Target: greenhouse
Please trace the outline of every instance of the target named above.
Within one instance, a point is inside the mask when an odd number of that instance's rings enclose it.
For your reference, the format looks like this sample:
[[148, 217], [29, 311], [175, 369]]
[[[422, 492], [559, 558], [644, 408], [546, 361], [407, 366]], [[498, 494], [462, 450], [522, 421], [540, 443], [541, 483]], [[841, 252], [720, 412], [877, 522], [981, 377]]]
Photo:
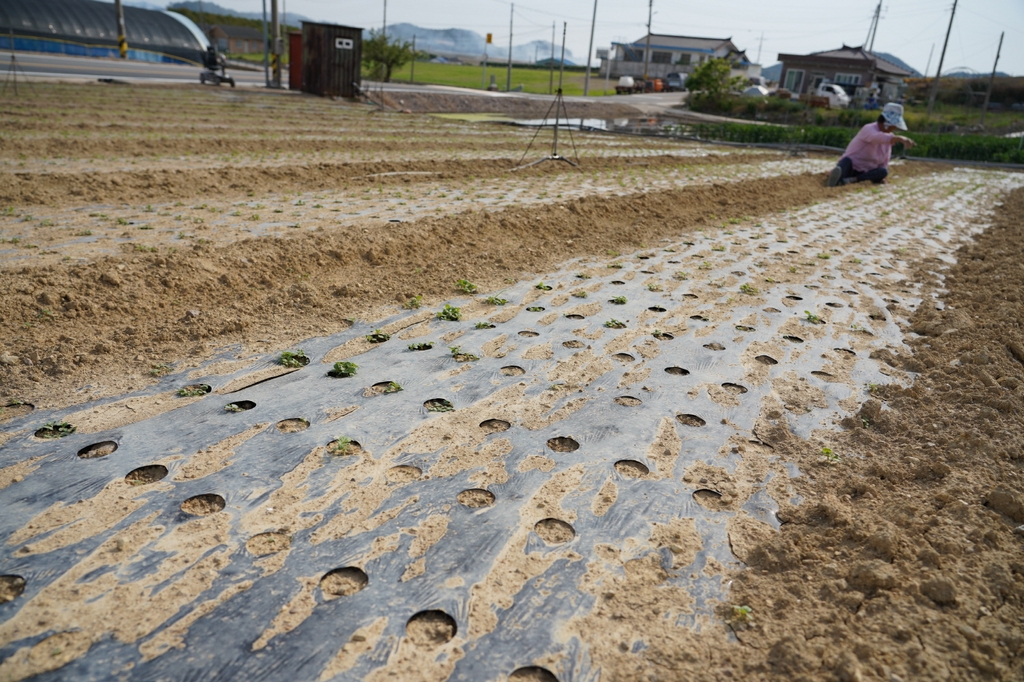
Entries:
[[[14, 50], [94, 57], [118, 57], [117, 19], [114, 4], [90, 0], [4, 0], [0, 5], [0, 49], [11, 49], [13, 43]], [[144, 61], [201, 65], [208, 41], [199, 28], [188, 18], [173, 12], [164, 12], [124, 6], [129, 59]]]

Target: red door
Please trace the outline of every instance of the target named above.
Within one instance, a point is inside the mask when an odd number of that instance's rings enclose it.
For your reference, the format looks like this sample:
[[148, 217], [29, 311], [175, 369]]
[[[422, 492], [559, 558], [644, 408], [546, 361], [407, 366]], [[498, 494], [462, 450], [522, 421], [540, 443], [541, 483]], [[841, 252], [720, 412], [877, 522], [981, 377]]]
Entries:
[[299, 32], [289, 32], [289, 89], [302, 90], [302, 34]]

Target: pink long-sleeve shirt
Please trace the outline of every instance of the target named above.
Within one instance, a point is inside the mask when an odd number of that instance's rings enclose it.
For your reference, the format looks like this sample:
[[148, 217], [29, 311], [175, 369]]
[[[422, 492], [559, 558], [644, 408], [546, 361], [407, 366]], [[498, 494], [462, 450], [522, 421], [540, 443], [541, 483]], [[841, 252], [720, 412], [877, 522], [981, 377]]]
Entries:
[[845, 151], [843, 156], [851, 159], [854, 171], [864, 172], [879, 168], [888, 168], [891, 157], [892, 141], [895, 136], [893, 133], [886, 133], [879, 129], [879, 124], [875, 122], [866, 124], [851, 141]]

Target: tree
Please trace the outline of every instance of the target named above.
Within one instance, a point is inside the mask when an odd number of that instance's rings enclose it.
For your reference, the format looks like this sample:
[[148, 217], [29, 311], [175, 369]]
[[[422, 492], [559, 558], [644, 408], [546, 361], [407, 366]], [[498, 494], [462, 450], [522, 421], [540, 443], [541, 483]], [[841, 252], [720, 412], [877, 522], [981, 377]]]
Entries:
[[712, 58], [695, 68], [686, 81], [686, 87], [691, 93], [691, 103], [716, 105], [720, 104], [728, 94], [730, 90], [737, 90], [743, 86], [744, 78], [737, 76], [731, 78], [731, 64], [726, 58]]
[[411, 43], [396, 39], [390, 40], [381, 32], [371, 29], [369, 38], [362, 43], [362, 63], [374, 75], [380, 74], [383, 82], [389, 82], [393, 71], [400, 68], [409, 62], [414, 56]]

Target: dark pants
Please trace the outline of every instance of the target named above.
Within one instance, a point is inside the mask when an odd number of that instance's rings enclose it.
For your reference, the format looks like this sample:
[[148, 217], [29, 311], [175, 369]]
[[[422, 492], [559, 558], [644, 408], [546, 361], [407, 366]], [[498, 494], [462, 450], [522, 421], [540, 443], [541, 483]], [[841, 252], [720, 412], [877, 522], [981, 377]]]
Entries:
[[842, 157], [837, 164], [843, 171], [842, 179], [852, 178], [857, 182], [870, 181], [876, 184], [881, 183], [884, 178], [887, 177], [888, 172], [886, 168], [877, 168], [867, 171], [859, 173], [853, 169], [852, 161], [846, 157]]

